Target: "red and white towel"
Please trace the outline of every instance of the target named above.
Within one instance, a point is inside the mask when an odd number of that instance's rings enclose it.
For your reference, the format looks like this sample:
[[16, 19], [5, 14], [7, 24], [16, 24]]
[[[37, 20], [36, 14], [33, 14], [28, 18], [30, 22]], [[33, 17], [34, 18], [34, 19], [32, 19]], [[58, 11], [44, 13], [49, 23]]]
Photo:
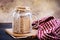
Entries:
[[[48, 16], [50, 17], [46, 17], [38, 21], [34, 21], [33, 23], [34, 25], [32, 26], [36, 25], [35, 28], [37, 25], [38, 30], [37, 37], [41, 40], [60, 40], [60, 21], [59, 20], [54, 18], [53, 16]], [[38, 24], [39, 22], [39, 26]]]

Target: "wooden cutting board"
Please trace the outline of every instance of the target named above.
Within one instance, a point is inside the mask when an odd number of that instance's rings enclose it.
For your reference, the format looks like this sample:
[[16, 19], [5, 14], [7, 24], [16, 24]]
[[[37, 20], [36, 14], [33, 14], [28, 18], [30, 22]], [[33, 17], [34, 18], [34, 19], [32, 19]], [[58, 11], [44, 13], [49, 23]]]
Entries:
[[30, 32], [32, 33], [24, 34], [19, 34], [13, 33], [13, 32], [12, 28], [8, 28], [10, 29], [5, 29], [5, 30], [8, 34], [14, 38], [25, 38], [31, 36], [35, 36], [37, 34], [37, 30], [34, 30], [34, 29]]

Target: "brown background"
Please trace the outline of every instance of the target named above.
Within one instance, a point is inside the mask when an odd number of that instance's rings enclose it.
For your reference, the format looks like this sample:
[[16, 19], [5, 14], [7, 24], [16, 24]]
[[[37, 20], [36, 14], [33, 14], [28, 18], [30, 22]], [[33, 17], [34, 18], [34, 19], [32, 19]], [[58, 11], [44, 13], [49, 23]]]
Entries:
[[15, 10], [16, 6], [27, 6], [31, 8], [31, 11], [34, 16], [33, 17], [34, 20], [38, 18], [35, 18], [35, 16], [39, 17], [39, 19], [45, 17], [43, 16], [48, 16], [52, 15], [56, 17], [56, 18], [60, 18], [60, 0], [0, 0], [0, 22], [6, 23], [7, 22], [12, 22], [12, 12], [14, 8]]

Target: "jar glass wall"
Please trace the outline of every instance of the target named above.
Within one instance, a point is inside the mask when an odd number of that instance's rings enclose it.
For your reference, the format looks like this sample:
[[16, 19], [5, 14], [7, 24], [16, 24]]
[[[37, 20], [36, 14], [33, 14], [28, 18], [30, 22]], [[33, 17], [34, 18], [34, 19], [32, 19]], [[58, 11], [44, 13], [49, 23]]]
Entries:
[[17, 7], [17, 8], [13, 14], [13, 26], [12, 26], [14, 34], [15, 33], [30, 33], [32, 28], [31, 23], [32, 16], [31, 18], [32, 15], [29, 8], [27, 7]]

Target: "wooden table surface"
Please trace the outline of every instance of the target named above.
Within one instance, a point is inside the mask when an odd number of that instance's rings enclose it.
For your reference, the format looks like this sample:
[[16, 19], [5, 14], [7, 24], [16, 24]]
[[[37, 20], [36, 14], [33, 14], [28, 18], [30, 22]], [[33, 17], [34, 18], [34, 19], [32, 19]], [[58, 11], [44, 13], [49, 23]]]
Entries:
[[7, 33], [14, 38], [25, 38], [31, 36], [33, 37], [34, 36], [37, 34], [37, 30], [34, 29], [30, 32], [32, 33], [24, 34], [19, 34], [13, 33], [13, 32], [12, 28], [7, 28], [9, 29], [5, 29], [6, 33]]

